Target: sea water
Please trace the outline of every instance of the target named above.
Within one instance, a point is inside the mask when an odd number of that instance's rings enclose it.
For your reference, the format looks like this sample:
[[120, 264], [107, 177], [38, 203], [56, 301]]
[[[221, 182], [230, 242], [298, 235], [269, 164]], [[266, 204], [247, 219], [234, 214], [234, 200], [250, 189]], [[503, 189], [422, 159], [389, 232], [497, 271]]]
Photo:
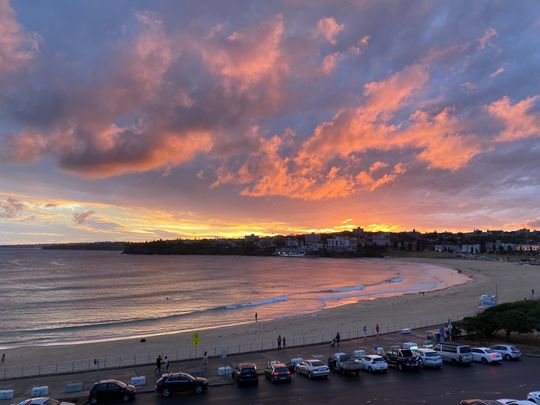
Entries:
[[212, 256], [124, 255], [119, 252], [42, 250], [37, 248], [0, 248], [0, 347], [69, 343], [118, 339], [202, 329], [252, 322], [257, 312], [259, 321], [310, 313], [363, 300], [434, 290], [465, 282], [465, 276], [444, 267], [395, 260], [373, 259], [286, 258], [278, 257]]

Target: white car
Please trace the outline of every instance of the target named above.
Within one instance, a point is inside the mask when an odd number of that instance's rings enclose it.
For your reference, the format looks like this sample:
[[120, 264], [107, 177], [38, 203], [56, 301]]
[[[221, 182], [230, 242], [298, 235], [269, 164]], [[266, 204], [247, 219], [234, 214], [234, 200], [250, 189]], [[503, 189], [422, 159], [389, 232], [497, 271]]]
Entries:
[[473, 356], [474, 361], [480, 362], [484, 364], [493, 363], [497, 363], [502, 362], [503, 358], [501, 354], [490, 349], [486, 347], [476, 347], [471, 349]]
[[512, 345], [505, 345], [502, 344], [498, 345], [494, 345], [490, 346], [490, 349], [499, 353], [503, 356], [504, 360], [506, 360], [519, 359], [522, 355], [521, 351], [514, 346]]
[[528, 400], [524, 400], [506, 399], [499, 399], [496, 401], [503, 405], [534, 405], [535, 403]]
[[418, 349], [413, 349], [413, 353], [419, 357], [422, 363], [423, 367], [433, 367], [437, 368], [443, 366], [443, 361], [442, 357], [439, 353], [434, 350], [427, 348], [416, 348]]
[[388, 364], [382, 356], [376, 355], [365, 355], [364, 357], [358, 360], [362, 365], [363, 370], [365, 370], [371, 373], [378, 372], [386, 372], [388, 369]]
[[321, 377], [326, 378], [330, 375], [330, 370], [328, 366], [323, 363], [319, 360], [315, 359], [309, 359], [311, 360], [306, 360], [302, 362], [296, 366], [296, 372], [299, 374], [303, 374], [310, 378], [317, 378]]
[[74, 403], [68, 402], [61, 402], [57, 400], [46, 397], [37, 397], [39, 398], [34, 398], [25, 400], [19, 403], [18, 405], [75, 405]]
[[527, 397], [527, 401], [528, 400], [536, 404], [540, 404], [540, 391], [536, 391], [532, 392], [529, 392]]

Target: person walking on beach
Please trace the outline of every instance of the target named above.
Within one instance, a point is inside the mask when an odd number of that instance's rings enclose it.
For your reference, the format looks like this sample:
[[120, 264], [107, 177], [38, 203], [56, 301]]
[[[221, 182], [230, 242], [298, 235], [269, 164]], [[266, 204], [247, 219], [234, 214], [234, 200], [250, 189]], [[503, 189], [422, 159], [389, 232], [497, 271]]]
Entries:
[[279, 351], [281, 349], [282, 339], [281, 335], [278, 335], [277, 342], [277, 347]]
[[5, 366], [5, 357], [6, 357], [5, 353], [3, 353], [1, 359], [0, 365]]
[[282, 346], [284, 350], [286, 347], [286, 339], [284, 335], [282, 338]]
[[258, 320], [258, 315], [256, 311], [255, 316], [255, 322], [259, 321]]
[[380, 329], [379, 324], [377, 323], [375, 328], [377, 336], [379, 335]]
[[363, 334], [364, 338], [367, 338], [367, 327], [368, 326], [364, 325], [363, 330]]
[[155, 374], [159, 373], [160, 375], [162, 371], [162, 359], [161, 355], [157, 355], [159, 356], [156, 359], [156, 365]]
[[169, 361], [167, 356], [165, 356], [164, 359], [163, 364], [164, 362], [164, 368], [166, 373], [170, 372], [169, 371]]
[[340, 347], [340, 334], [341, 333], [337, 332], [334, 340], [338, 347]]

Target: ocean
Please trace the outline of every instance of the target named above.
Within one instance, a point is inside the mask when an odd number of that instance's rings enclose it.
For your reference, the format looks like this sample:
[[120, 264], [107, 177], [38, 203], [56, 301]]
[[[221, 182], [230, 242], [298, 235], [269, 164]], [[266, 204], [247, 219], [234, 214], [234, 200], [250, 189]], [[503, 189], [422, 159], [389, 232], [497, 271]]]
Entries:
[[0, 348], [112, 340], [205, 329], [252, 322], [257, 312], [259, 321], [315, 312], [360, 301], [444, 288], [467, 281], [465, 276], [440, 266], [382, 259], [344, 259], [220, 256], [161, 256], [123, 255], [118, 252], [98, 251], [58, 251], [33, 248], [0, 248]]

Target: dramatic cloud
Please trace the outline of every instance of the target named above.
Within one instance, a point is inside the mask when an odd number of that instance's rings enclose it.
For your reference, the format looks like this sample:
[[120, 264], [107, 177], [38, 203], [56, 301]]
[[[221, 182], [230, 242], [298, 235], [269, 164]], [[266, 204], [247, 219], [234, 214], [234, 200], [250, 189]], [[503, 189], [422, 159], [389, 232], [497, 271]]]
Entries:
[[[523, 224], [538, 216], [535, 210], [540, 183], [532, 174], [540, 170], [540, 79], [540, 60], [533, 51], [540, 34], [534, 0], [512, 5], [464, 1], [436, 3], [421, 0], [416, 7], [394, 1], [326, 3], [262, 2], [248, 5], [238, 0], [208, 7], [198, 1], [120, 4], [108, 7], [77, 3], [69, 7], [52, 6], [54, 12], [44, 13], [27, 3], [0, 0], [0, 187], [3, 204], [22, 195], [43, 201], [32, 206], [24, 196], [24, 212], [34, 218], [24, 226], [42, 226], [34, 233], [75, 235], [73, 229], [88, 237], [148, 235], [153, 236], [218, 232], [230, 234], [225, 226], [265, 223], [264, 230], [336, 229], [344, 218], [352, 218], [350, 225], [373, 225], [382, 229], [417, 227], [458, 229], [486, 225]], [[144, 224], [122, 221], [116, 208], [105, 214], [98, 203], [167, 212], [167, 221], [156, 232]], [[205, 222], [202, 230], [194, 220], [175, 228], [176, 212], [186, 213]], [[99, 211], [99, 217], [81, 218], [81, 223], [72, 215]], [[58, 198], [77, 203], [46, 207]], [[15, 211], [2, 207], [3, 219]], [[23, 222], [19, 213], [9, 227]]]

